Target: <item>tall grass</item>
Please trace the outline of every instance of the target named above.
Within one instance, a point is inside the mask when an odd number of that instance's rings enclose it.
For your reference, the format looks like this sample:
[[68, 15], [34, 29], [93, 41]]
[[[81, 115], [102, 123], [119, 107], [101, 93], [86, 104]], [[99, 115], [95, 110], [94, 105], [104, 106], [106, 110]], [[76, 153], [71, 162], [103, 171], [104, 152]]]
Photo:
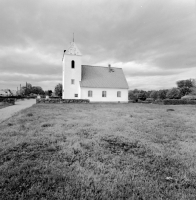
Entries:
[[[78, 104], [52, 105], [48, 104], [44, 105], [39, 104], [32, 107], [21, 112], [14, 117], [0, 124], [0, 199], [195, 199], [196, 193], [195, 155], [196, 127], [195, 123], [196, 109], [194, 106], [172, 106], [125, 104]], [[168, 112], [167, 109], [173, 109], [173, 112]]]

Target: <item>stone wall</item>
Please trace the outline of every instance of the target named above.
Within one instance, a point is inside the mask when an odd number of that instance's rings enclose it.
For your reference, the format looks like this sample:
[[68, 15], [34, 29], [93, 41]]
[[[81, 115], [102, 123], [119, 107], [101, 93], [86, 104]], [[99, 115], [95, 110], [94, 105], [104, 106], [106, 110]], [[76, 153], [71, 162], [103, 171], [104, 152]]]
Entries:
[[39, 99], [36, 99], [36, 104], [43, 103], [89, 103], [91, 102], [87, 99], [48, 99], [43, 98]]

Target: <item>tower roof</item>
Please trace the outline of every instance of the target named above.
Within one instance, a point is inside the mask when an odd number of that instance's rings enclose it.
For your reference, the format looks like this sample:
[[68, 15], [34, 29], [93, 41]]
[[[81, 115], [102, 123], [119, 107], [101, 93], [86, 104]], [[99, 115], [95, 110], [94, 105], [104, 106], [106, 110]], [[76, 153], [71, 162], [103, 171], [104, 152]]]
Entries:
[[71, 42], [71, 43], [68, 49], [65, 53], [65, 54], [72, 55], [80, 55], [81, 56], [82, 55], [78, 48], [74, 42]]

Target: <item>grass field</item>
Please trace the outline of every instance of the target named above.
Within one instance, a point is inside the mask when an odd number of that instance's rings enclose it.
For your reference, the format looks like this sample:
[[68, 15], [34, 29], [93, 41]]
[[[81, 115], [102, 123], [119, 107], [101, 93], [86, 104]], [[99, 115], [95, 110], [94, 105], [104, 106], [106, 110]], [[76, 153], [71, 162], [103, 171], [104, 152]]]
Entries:
[[97, 199], [179, 199], [196, 199], [196, 106], [170, 106], [147, 104], [38, 104], [21, 112], [0, 125], [0, 199]]

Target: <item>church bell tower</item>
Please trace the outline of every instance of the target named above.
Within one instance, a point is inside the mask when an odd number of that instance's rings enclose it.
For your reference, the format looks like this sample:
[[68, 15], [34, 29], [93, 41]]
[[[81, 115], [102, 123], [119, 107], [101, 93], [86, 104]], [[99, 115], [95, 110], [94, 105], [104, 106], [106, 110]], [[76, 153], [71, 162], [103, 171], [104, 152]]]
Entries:
[[82, 55], [75, 43], [74, 41], [72, 42], [71, 42], [70, 46], [67, 51], [66, 49], [64, 52], [62, 64], [63, 66], [62, 89], [63, 89], [62, 96], [63, 99], [80, 99], [80, 89], [81, 73]]

